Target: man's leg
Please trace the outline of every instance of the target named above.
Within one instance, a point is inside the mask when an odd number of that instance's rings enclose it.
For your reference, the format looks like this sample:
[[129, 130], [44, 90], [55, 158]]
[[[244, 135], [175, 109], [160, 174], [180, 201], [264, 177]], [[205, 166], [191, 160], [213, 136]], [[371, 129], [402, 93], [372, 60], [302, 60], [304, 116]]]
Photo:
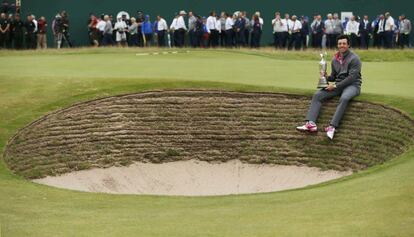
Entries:
[[311, 103], [306, 119], [308, 121], [316, 122], [316, 121], [318, 117], [321, 106], [323, 101], [330, 98], [337, 96], [340, 94], [340, 91], [335, 90], [331, 91], [322, 90], [318, 90], [313, 96]]
[[344, 89], [341, 95], [338, 106], [337, 105], [336, 111], [331, 121], [331, 125], [335, 127], [338, 127], [341, 120], [344, 114], [350, 100], [356, 96], [360, 95], [360, 89], [358, 86], [350, 85]]

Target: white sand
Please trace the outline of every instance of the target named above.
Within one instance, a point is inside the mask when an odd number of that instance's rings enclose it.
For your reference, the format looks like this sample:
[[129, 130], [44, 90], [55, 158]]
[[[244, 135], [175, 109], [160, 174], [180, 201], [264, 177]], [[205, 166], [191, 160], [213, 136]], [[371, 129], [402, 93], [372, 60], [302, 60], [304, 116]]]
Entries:
[[166, 195], [203, 196], [267, 192], [278, 191], [302, 187], [327, 181], [351, 174], [351, 172], [321, 171], [316, 168], [289, 166], [244, 164], [237, 160], [224, 163], [211, 163], [194, 160], [159, 164], [145, 163], [136, 163], [127, 167], [113, 167], [105, 169], [94, 169], [74, 172], [55, 177], [49, 177], [33, 180], [34, 182], [62, 188], [82, 191], [121, 194], [143, 194]]

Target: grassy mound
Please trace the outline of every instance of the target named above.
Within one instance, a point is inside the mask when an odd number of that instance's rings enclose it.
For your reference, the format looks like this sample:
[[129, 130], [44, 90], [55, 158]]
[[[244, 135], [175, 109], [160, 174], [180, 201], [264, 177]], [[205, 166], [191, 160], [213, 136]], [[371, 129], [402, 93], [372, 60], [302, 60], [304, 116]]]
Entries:
[[[194, 158], [205, 161], [225, 161], [236, 159], [249, 163], [266, 163], [288, 165], [305, 165], [324, 169], [347, 170], [360, 170], [383, 162], [402, 153], [411, 145], [414, 137], [413, 121], [397, 111], [380, 105], [363, 102], [352, 102], [334, 141], [328, 140], [322, 131], [315, 135], [310, 135], [297, 132], [294, 127], [303, 121], [308, 107], [310, 98], [304, 96], [264, 93], [245, 93], [214, 91], [164, 91], [126, 95], [106, 98], [75, 105], [48, 115], [34, 122], [23, 129], [11, 139], [6, 149], [4, 158], [10, 169], [27, 178], [36, 178], [96, 167], [124, 166], [136, 161], [160, 163]], [[321, 127], [328, 124], [337, 104], [334, 100], [326, 103], [319, 120]]]

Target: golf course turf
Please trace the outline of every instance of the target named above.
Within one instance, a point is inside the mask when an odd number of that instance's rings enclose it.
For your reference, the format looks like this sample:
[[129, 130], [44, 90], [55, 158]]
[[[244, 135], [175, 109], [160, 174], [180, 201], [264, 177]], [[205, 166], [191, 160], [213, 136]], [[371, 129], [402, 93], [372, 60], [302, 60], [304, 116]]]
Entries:
[[[409, 131], [404, 151], [399, 157], [387, 157], [384, 164], [374, 166], [351, 176], [323, 184], [296, 190], [264, 194], [211, 197], [176, 197], [96, 194], [71, 191], [35, 184], [12, 172], [10, 163], [5, 163], [4, 156], [0, 166], [0, 233], [5, 236], [414, 236], [414, 154], [412, 136]], [[175, 54], [139, 56], [138, 52], [160, 51], [156, 49], [80, 49], [57, 51], [0, 52], [0, 145], [5, 152], [7, 142], [22, 128], [45, 115], [81, 102], [118, 95], [160, 90], [197, 90], [286, 93], [310, 97], [317, 83], [318, 52], [285, 52], [238, 50], [180, 50]], [[400, 111], [406, 120], [391, 120], [401, 130], [412, 131], [414, 112], [413, 51], [357, 51], [363, 62], [363, 77], [362, 94], [357, 99], [357, 103], [381, 104]], [[320, 126], [324, 126], [333, 110], [327, 109], [321, 118]], [[352, 134], [353, 127], [345, 126], [339, 130], [338, 138], [344, 134]], [[384, 132], [384, 139], [397, 139], [398, 134]], [[353, 116], [350, 112], [347, 122], [351, 125]], [[306, 107], [310, 100], [304, 100], [302, 107]], [[306, 137], [307, 142], [312, 142], [312, 137]], [[297, 125], [304, 122], [298, 117]]]

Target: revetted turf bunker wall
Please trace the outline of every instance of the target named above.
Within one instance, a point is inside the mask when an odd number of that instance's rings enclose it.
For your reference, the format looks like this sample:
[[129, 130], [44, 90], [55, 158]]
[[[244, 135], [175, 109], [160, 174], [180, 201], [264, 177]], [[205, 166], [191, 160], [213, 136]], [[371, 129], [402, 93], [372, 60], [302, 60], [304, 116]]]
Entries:
[[[209, 91], [162, 91], [125, 95], [105, 98], [78, 104], [45, 116], [19, 131], [9, 142], [4, 155], [4, 159], [11, 170], [27, 178], [35, 178], [95, 167], [125, 166], [135, 161], [153, 162], [157, 163], [191, 159], [197, 159], [207, 161], [227, 161], [235, 158], [248, 163], [263, 163], [287, 165], [302, 165], [339, 170], [359, 170], [381, 163], [400, 154], [412, 145], [414, 136], [414, 122], [408, 117], [393, 109], [380, 105], [363, 102], [352, 102], [333, 141], [328, 140], [321, 130], [316, 136], [295, 131], [295, 127], [303, 121], [310, 101], [309, 97], [294, 95], [263, 93], [248, 93]], [[326, 103], [319, 120], [320, 129], [328, 124], [337, 103], [333, 100]]]

